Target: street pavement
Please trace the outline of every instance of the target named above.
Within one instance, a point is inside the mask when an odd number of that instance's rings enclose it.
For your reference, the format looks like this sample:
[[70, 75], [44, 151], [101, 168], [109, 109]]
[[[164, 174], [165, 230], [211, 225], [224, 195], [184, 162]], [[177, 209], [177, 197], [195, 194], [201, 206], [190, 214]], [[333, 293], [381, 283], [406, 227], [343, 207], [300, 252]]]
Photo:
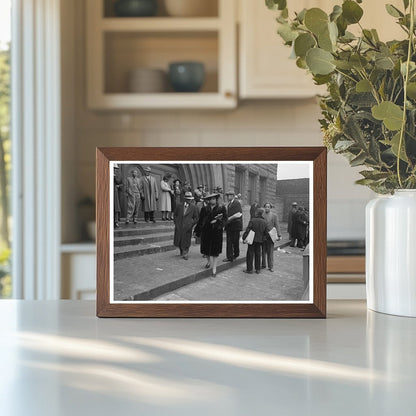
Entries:
[[182, 287], [168, 294], [153, 299], [159, 301], [270, 301], [301, 300], [305, 289], [302, 276], [303, 270], [302, 260], [303, 252], [297, 248], [287, 247], [274, 253], [274, 273], [266, 269], [262, 269], [260, 274], [247, 274], [242, 271], [246, 268], [245, 263], [237, 265], [223, 272], [218, 273], [215, 278], [209, 277]]

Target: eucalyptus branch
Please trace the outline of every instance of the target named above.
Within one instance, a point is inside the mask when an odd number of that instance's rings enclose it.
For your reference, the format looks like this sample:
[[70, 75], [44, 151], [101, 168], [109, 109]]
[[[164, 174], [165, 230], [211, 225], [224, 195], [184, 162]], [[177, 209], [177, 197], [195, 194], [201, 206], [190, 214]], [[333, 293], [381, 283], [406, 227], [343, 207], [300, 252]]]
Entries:
[[400, 158], [403, 145], [404, 138], [407, 118], [406, 116], [407, 104], [407, 86], [409, 78], [409, 72], [413, 46], [414, 30], [415, 27], [414, 22], [414, 0], [410, 0], [409, 4], [410, 8], [410, 23], [408, 44], [408, 48], [404, 79], [403, 94], [404, 92], [402, 124], [400, 132], [400, 136], [398, 148], [397, 161], [397, 173], [399, 185], [402, 189], [403, 187], [400, 169]]

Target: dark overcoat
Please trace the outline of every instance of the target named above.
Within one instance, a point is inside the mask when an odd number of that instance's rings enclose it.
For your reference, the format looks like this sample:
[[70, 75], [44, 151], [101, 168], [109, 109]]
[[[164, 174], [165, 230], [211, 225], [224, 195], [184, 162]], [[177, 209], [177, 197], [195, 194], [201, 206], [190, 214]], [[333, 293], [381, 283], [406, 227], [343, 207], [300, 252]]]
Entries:
[[295, 233], [293, 227], [294, 229], [294, 215], [297, 211], [297, 208], [291, 208], [289, 212], [288, 219], [288, 230], [289, 235], [291, 235]]
[[140, 194], [143, 201], [142, 207], [144, 212], [149, 212], [157, 210], [157, 202], [159, 198], [159, 193], [158, 186], [154, 177], [150, 176], [147, 178], [144, 176], [140, 178]]
[[251, 230], [255, 232], [255, 234], [253, 242], [262, 243], [267, 240], [266, 239], [269, 231], [273, 228], [269, 226], [266, 221], [263, 217], [256, 217], [251, 219], [242, 237], [244, 241], [245, 240]]
[[[200, 249], [201, 253], [207, 256], [212, 256], [217, 257], [222, 251], [224, 226], [227, 220], [227, 215], [225, 207], [217, 205], [212, 208], [208, 205], [201, 208], [199, 221], [197, 227], [197, 235], [201, 237], [201, 244]], [[217, 220], [214, 224], [210, 224], [218, 214], [222, 214], [222, 218]]]
[[307, 214], [302, 211], [298, 211], [294, 214], [293, 219], [293, 236], [298, 239], [302, 241], [305, 241], [307, 236], [308, 218]]
[[[227, 232], [230, 231], [230, 232], [235, 231], [240, 231], [243, 229], [243, 225], [242, 216], [240, 218], [236, 218], [230, 221], [229, 221], [225, 224], [225, 228]], [[225, 205], [227, 210], [227, 218], [229, 218], [233, 215], [237, 213], [242, 213], [242, 209], [241, 204], [237, 199], [235, 199], [230, 203], [232, 204], [227, 204]]]
[[114, 191], [113, 195], [114, 203], [114, 212], [116, 212], [120, 213], [121, 209], [120, 204], [120, 197], [119, 193], [122, 187], [122, 179], [121, 174], [117, 173], [114, 176]]
[[186, 210], [186, 212], [184, 215], [184, 203], [182, 203], [177, 205], [174, 214], [175, 231], [174, 232], [174, 245], [182, 250], [188, 250], [191, 244], [192, 230], [198, 221], [198, 211], [197, 207], [193, 204], [189, 204]]

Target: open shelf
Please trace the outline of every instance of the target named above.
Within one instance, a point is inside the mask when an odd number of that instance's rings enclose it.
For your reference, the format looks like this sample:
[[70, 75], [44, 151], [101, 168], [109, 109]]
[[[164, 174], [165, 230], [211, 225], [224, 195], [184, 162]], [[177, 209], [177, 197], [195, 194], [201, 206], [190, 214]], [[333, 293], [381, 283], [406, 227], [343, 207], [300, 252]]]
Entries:
[[126, 31], [148, 32], [149, 31], [156, 32], [176, 31], [192, 31], [196, 32], [201, 31], [212, 31], [220, 29], [220, 19], [213, 17], [181, 18], [171, 17], [138, 18], [116, 18], [110, 18], [102, 19], [101, 24], [102, 30], [108, 32], [115, 31], [119, 32]]
[[[211, 0], [216, 6], [215, 16], [195, 17], [169, 17], [161, 6], [156, 17], [114, 17], [113, 0], [90, 0], [86, 3], [87, 13], [87, 93], [88, 107], [92, 109], [165, 109], [169, 108], [204, 109], [235, 108], [237, 104], [235, 3], [228, 0]], [[160, 70], [164, 71], [168, 80], [169, 63], [185, 61], [202, 62], [205, 70], [205, 80], [199, 92], [179, 93], [174, 91], [169, 82], [162, 86]], [[147, 83], [140, 91], [158, 91], [153, 93], [137, 93], [137, 89], [129, 88], [129, 74], [140, 69], [152, 69], [159, 70], [158, 86], [152, 89]], [[148, 81], [138, 78], [143, 83]]]
[[[200, 92], [190, 94], [213, 93], [218, 93], [218, 41], [216, 32], [193, 33], [183, 32], [144, 33], [130, 32], [113, 32], [105, 34], [104, 43], [105, 65], [105, 80], [104, 93], [109, 94], [129, 94], [128, 79], [130, 71], [139, 68], [149, 68], [163, 70], [168, 77], [169, 63], [180, 61], [194, 61], [203, 62], [205, 69], [205, 80]], [[168, 82], [165, 91], [156, 94], [168, 94], [175, 93]], [[181, 93], [179, 98], [190, 93]]]

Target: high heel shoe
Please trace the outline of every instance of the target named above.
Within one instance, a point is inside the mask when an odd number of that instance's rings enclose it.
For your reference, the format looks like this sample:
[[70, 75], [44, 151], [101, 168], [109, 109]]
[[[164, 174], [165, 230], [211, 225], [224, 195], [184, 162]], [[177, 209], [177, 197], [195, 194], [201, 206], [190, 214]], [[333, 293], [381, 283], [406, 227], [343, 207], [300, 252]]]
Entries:
[[209, 269], [211, 267], [210, 264], [211, 263], [207, 263], [204, 267], [207, 269]]
[[212, 276], [214, 279], [216, 276], [216, 272], [214, 273], [213, 271]]

